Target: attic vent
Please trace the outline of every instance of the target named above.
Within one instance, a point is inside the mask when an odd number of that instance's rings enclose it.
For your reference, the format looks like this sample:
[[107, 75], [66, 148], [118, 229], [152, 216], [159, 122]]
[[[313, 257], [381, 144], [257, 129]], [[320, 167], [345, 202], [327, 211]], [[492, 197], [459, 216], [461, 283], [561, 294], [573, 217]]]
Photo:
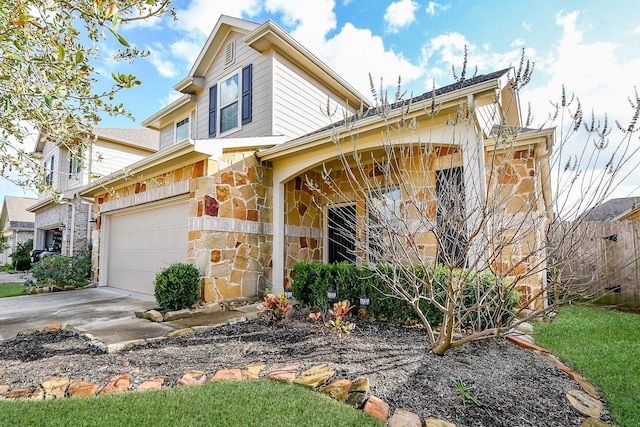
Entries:
[[234, 63], [235, 59], [235, 45], [233, 41], [231, 41], [226, 45], [225, 54], [225, 66], [229, 65]]

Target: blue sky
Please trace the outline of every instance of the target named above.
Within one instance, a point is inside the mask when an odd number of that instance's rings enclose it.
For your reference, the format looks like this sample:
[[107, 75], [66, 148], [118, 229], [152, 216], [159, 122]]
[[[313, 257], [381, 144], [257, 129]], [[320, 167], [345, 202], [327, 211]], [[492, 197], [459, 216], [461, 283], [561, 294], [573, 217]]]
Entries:
[[[393, 88], [401, 75], [404, 88], [416, 95], [430, 90], [432, 85], [441, 86], [452, 83], [451, 65], [460, 66], [465, 44], [469, 52], [469, 65], [484, 73], [516, 65], [524, 47], [528, 58], [535, 62], [534, 80], [521, 95], [523, 102], [531, 102], [538, 122], [547, 116], [549, 99], [557, 97], [562, 84], [579, 95], [587, 110], [607, 111], [611, 117], [627, 120], [631, 113], [626, 99], [640, 83], [640, 21], [637, 17], [638, 6], [635, 0], [619, 0], [611, 3], [591, 0], [573, 1], [518, 1], [478, 0], [436, 1], [414, 0], [384, 1], [357, 0], [239, 0], [229, 1], [181, 0], [174, 2], [179, 20], [173, 21], [168, 17], [121, 27], [121, 32], [130, 43], [151, 51], [151, 55], [132, 65], [106, 60], [95, 65], [105, 79], [115, 70], [136, 74], [142, 82], [142, 86], [120, 93], [115, 101], [123, 103], [136, 116], [136, 121], [104, 117], [101, 127], [138, 127], [139, 123], [179, 96], [171, 87], [186, 75], [221, 13], [258, 22], [272, 19], [365, 95], [369, 95], [369, 72], [377, 83], [381, 78]], [[22, 190], [10, 187], [3, 178], [0, 182], [0, 191], [4, 194], [22, 195]], [[112, 39], [100, 47], [106, 57], [118, 47]], [[625, 196], [636, 187], [628, 187], [618, 195]]]

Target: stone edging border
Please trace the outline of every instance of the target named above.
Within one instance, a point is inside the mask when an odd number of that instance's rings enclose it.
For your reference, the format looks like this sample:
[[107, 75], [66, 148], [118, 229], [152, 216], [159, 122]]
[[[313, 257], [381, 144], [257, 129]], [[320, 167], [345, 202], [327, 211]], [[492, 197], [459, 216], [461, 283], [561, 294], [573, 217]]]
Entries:
[[[338, 379], [329, 383], [336, 371], [325, 364], [315, 366], [298, 375], [299, 366], [292, 365], [266, 372], [267, 364], [259, 363], [242, 368], [221, 369], [215, 372], [208, 382], [254, 380], [265, 379], [297, 383], [314, 389], [332, 398], [362, 411], [378, 419], [390, 427], [423, 427], [423, 421], [419, 415], [401, 408], [396, 408], [390, 416], [390, 406], [381, 399], [373, 395], [368, 395], [369, 381], [365, 376], [354, 380]], [[573, 408], [587, 418], [579, 427], [602, 427], [612, 425], [600, 420], [604, 410], [604, 406], [595, 387], [579, 373], [561, 362], [559, 358], [546, 349], [537, 346], [529, 335], [517, 332], [504, 337], [518, 346], [532, 350], [577, 382], [581, 390], [574, 389], [567, 392], [566, 397]], [[90, 384], [78, 379], [71, 382], [69, 377], [53, 378], [42, 383], [32, 392], [28, 389], [11, 389], [6, 385], [0, 385], [0, 399], [7, 400], [23, 399], [42, 400], [81, 397], [133, 391], [129, 390], [131, 375], [126, 374], [112, 378], [102, 389], [96, 384]], [[256, 312], [242, 315], [219, 324], [180, 329], [161, 337], [129, 341], [108, 345], [96, 340], [89, 334], [83, 334], [90, 339], [91, 344], [108, 352], [114, 352], [142, 344], [161, 341], [186, 334], [244, 321], [259, 316]], [[191, 386], [207, 383], [207, 374], [201, 371], [189, 371], [176, 382], [175, 386]], [[52, 324], [40, 330], [35, 328], [21, 331], [18, 335], [22, 335], [63, 330], [82, 334], [70, 325]], [[154, 378], [144, 381], [134, 391], [155, 390], [164, 386], [164, 378]], [[424, 418], [424, 427], [457, 427], [454, 424], [434, 417]]]

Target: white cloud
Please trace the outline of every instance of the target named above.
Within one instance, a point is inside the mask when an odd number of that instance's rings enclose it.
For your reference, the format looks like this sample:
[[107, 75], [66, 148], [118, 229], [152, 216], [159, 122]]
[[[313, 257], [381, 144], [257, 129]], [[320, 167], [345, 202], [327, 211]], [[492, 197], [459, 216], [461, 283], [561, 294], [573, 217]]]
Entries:
[[306, 2], [286, 0], [265, 0], [265, 11], [275, 14], [280, 13], [282, 17], [282, 24], [286, 27], [292, 28], [289, 33], [298, 41], [311, 51], [315, 53], [321, 50], [325, 43], [327, 34], [336, 28], [337, 22], [334, 10], [335, 5], [335, 1], [331, 0], [315, 0], [311, 2]]
[[531, 24], [526, 22], [527, 21], [523, 21], [522, 24], [523, 28], [527, 31], [531, 31], [532, 27], [532, 25]]
[[[366, 96], [370, 94], [369, 75], [370, 73], [376, 83], [381, 77], [387, 86], [395, 86], [400, 75], [402, 78], [403, 84], [420, 78], [423, 74], [423, 70], [419, 67], [414, 65], [401, 55], [385, 48], [382, 38], [372, 35], [371, 30], [355, 28], [351, 23], [347, 23], [336, 36], [328, 40], [320, 53], [321, 58], [348, 82], [352, 84], [360, 93]], [[358, 64], [357, 68], [354, 64]]]
[[260, 12], [261, 8], [260, 4], [260, 0], [244, 0], [222, 1], [200, 0], [192, 0], [187, 9], [176, 9], [177, 17], [176, 26], [186, 32], [191, 33], [195, 31], [199, 32], [201, 36], [208, 37], [216, 23], [220, 15], [224, 14], [235, 17], [248, 16], [253, 16]]
[[409, 25], [414, 22], [416, 18], [415, 13], [419, 6], [414, 0], [400, 0], [399, 1], [391, 3], [387, 8], [384, 15], [384, 19], [387, 25], [387, 29], [389, 32], [396, 33], [401, 29]]
[[521, 47], [525, 45], [525, 41], [521, 38], [518, 38], [512, 41], [510, 46], [513, 47]]
[[155, 43], [150, 47], [148, 47], [150, 54], [146, 59], [153, 65], [162, 77], [173, 78], [178, 76], [179, 67], [175, 64], [174, 60], [175, 56], [169, 52], [159, 43]]
[[442, 5], [436, 2], [432, 1], [430, 1], [425, 11], [427, 14], [433, 17], [437, 14], [439, 10], [441, 11], [445, 11], [449, 9], [451, 5]]

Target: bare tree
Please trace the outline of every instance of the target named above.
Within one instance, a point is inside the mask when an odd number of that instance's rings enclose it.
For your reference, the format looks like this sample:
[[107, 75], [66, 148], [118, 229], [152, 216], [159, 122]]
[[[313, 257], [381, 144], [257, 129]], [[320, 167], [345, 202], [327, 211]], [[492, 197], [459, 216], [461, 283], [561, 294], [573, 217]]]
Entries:
[[[500, 90], [472, 98], [466, 89], [487, 80], [486, 76], [467, 77], [466, 63], [455, 84], [419, 97], [406, 99], [399, 87], [391, 102], [384, 91], [372, 88], [376, 109], [336, 123], [334, 135], [339, 161], [325, 164], [321, 174], [307, 174], [307, 186], [315, 192], [318, 206], [355, 206], [351, 209], [331, 209], [332, 221], [340, 230], [328, 232], [346, 258], [365, 266], [383, 281], [385, 296], [405, 301], [414, 308], [428, 335], [434, 353], [442, 355], [451, 348], [479, 338], [498, 336], [523, 322], [550, 312], [557, 306], [575, 298], [589, 298], [596, 290], [589, 281], [578, 282], [560, 274], [579, 254], [569, 249], [584, 244], [586, 236], [580, 233], [581, 214], [602, 203], [627, 174], [629, 164], [637, 164], [638, 148], [636, 137], [640, 101], [637, 94], [631, 103], [633, 114], [628, 126], [609, 127], [607, 121], [583, 123], [583, 109], [577, 98], [562, 95], [545, 127], [531, 128], [531, 115], [522, 122], [517, 93], [529, 82], [534, 65], [523, 58], [517, 69], [503, 71], [510, 79]], [[442, 312], [442, 325], [436, 325], [427, 317], [425, 306]], [[376, 120], [383, 125], [372, 130], [369, 124]], [[613, 145], [614, 132], [619, 132], [619, 142]], [[375, 132], [376, 144], [367, 143]]]

